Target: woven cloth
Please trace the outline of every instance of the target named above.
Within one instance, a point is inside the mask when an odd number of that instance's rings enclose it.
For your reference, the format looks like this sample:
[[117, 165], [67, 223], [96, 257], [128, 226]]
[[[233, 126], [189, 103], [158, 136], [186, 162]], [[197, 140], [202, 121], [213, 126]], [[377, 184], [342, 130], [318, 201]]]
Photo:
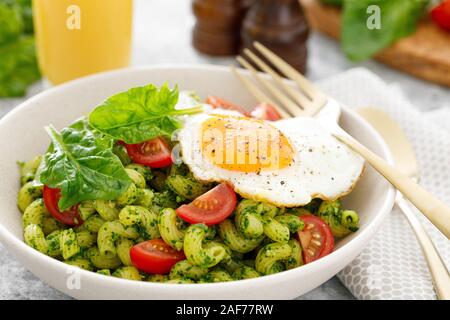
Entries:
[[[449, 205], [450, 202], [450, 109], [446, 108], [424, 113], [418, 111], [396, 86], [384, 83], [379, 77], [365, 69], [357, 68], [319, 82], [321, 88], [342, 103], [352, 108], [364, 107], [368, 106], [378, 108], [386, 112], [402, 127], [412, 144], [417, 157], [420, 169], [420, 184]], [[339, 273], [338, 277], [357, 299], [436, 299], [427, 265], [415, 236], [405, 217], [398, 208], [396, 206], [377, 234], [360, 255]], [[430, 223], [419, 212], [415, 212], [431, 237], [448, 267], [450, 263], [450, 242]]]

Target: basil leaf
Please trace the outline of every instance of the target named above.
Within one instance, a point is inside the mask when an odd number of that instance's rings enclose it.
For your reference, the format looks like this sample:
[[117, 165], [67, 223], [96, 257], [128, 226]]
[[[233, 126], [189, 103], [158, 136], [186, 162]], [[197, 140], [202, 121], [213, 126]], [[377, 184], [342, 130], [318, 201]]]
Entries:
[[[342, 48], [346, 55], [353, 61], [358, 61], [368, 59], [381, 50], [387, 47], [397, 40], [406, 36], [414, 32], [418, 21], [423, 14], [429, 1], [424, 0], [344, 0], [344, 5], [342, 23]], [[381, 18], [381, 29], [368, 29], [367, 22], [370, 15], [367, 10], [370, 5], [375, 5], [380, 8]]]
[[52, 144], [44, 158], [45, 164], [38, 177], [42, 183], [52, 188], [61, 188], [61, 198], [58, 204], [60, 211], [64, 211], [82, 201], [99, 199], [104, 200], [114, 200], [127, 190], [130, 185], [131, 181], [119, 159], [112, 151], [113, 140], [98, 134], [89, 128], [86, 120], [79, 120], [70, 127], [63, 129], [60, 134], [54, 127], [50, 126], [45, 128], [51, 139]]
[[159, 89], [155, 85], [150, 84], [146, 86], [133, 88], [127, 91], [112, 96], [94, 109], [89, 116], [89, 122], [96, 129], [116, 139], [124, 142], [130, 144], [140, 143], [159, 136], [165, 136], [169, 137], [176, 129], [180, 128], [181, 123], [176, 116], [196, 113], [201, 111], [202, 107], [178, 110], [175, 109], [178, 99], [178, 89], [170, 90], [166, 84]]
[[88, 119], [85, 117], [81, 117], [81, 118], [77, 120], [68, 127], [71, 128], [81, 131], [85, 130], [90, 131], [92, 132], [97, 140], [96, 139], [97, 144], [102, 145], [105, 149], [110, 148], [112, 149], [114, 147], [115, 143], [114, 139], [92, 128], [92, 127], [89, 123]]

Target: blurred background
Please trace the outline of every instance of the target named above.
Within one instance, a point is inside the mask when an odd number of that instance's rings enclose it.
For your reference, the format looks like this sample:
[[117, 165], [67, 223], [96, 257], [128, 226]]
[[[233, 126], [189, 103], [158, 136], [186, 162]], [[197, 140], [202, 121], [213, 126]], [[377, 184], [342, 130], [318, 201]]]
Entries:
[[[450, 1], [407, 0], [377, 0], [381, 10], [389, 16], [377, 21], [377, 10], [366, 11], [372, 1], [321, 0], [292, 0], [71, 0], [35, 0], [32, 12], [31, 0], [0, 0], [0, 116], [4, 115], [27, 98], [51, 86], [91, 73], [130, 66], [134, 67], [166, 63], [188, 63], [237, 65], [233, 57], [255, 40], [262, 42], [284, 57], [309, 78], [316, 81], [359, 66], [366, 67], [392, 85], [399, 87], [419, 110], [426, 111], [450, 106]], [[0, 298], [67, 298], [63, 295], [48, 287], [22, 268], [0, 245]], [[334, 277], [325, 284], [306, 295], [301, 299], [353, 299], [352, 294]], [[390, 11], [382, 10], [389, 1]], [[367, 17], [373, 17], [368, 28]]]
[[[87, 74], [114, 68], [165, 63], [204, 63], [228, 65], [236, 64], [233, 56], [254, 40], [259, 40], [280, 54], [313, 80], [318, 80], [357, 66], [367, 67], [387, 81], [399, 86], [418, 108], [428, 110], [448, 105], [450, 80], [450, 34], [447, 30], [450, 19], [450, 0], [440, 1], [447, 7], [433, 15], [430, 11], [440, 0], [394, 0], [388, 16], [382, 21], [395, 21], [372, 33], [366, 34], [366, 9], [370, 1], [326, 0], [301, 0], [303, 11], [297, 0], [133, 0], [72, 0], [35, 0], [35, 29], [32, 22], [31, 0], [0, 0], [0, 114], [4, 114], [21, 101], [26, 91], [29, 96], [44, 89], [34, 59], [33, 32], [36, 38], [41, 73], [55, 84]], [[414, 77], [375, 61], [370, 58], [380, 52], [376, 59], [401, 70], [416, 74]], [[342, 43], [332, 39], [338, 36], [342, 28]], [[84, 23], [76, 31], [78, 18]], [[341, 20], [341, 5], [346, 9]], [[377, 2], [382, 6], [387, 0]], [[77, 5], [83, 11], [78, 14]]]

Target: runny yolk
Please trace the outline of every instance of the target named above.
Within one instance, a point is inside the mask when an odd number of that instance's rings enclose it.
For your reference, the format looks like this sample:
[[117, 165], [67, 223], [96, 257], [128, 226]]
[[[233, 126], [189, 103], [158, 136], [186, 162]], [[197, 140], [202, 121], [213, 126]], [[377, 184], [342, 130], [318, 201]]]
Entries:
[[202, 126], [201, 147], [202, 155], [215, 165], [221, 168], [234, 171], [245, 172], [256, 172], [281, 169], [289, 166], [293, 161], [294, 151], [287, 138], [275, 127], [264, 121], [244, 117], [240, 117], [219, 115], [212, 115], [209, 119], [203, 122]]

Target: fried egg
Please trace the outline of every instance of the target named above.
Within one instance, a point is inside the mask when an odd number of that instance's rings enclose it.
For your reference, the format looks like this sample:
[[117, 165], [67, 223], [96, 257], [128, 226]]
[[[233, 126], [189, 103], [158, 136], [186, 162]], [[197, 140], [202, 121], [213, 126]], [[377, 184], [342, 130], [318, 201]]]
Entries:
[[182, 161], [187, 165], [198, 180], [208, 182], [229, 182], [237, 193], [246, 198], [270, 203], [278, 206], [291, 207], [306, 205], [314, 198], [333, 200], [349, 193], [353, 188], [364, 170], [364, 159], [328, 133], [316, 119], [306, 117], [289, 119], [271, 122], [245, 117], [235, 112], [215, 109], [204, 113], [186, 118], [184, 125], [177, 135], [180, 146]]

